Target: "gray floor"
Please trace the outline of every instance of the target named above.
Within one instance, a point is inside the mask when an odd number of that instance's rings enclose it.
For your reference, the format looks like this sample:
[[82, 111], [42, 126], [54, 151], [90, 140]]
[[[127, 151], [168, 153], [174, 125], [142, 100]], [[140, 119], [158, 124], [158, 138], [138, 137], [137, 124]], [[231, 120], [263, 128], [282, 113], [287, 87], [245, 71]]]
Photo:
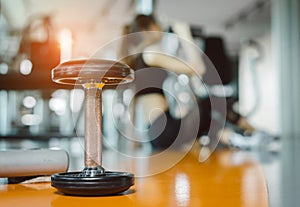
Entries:
[[271, 207], [295, 207], [300, 206], [300, 143], [300, 139], [296, 138], [291, 138], [289, 139], [283, 139], [280, 144], [280, 150], [275, 153], [268, 153], [260, 151], [250, 152], [253, 157], [259, 161], [262, 165], [264, 171], [267, 182], [269, 194], [269, 203]]

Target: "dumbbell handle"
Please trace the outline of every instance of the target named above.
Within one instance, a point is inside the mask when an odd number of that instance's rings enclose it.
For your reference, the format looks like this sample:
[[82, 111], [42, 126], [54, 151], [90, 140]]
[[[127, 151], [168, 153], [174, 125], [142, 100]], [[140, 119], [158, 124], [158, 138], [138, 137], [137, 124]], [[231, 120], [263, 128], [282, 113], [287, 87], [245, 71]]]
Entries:
[[11, 177], [32, 176], [45, 175], [49, 175], [60, 172], [67, 172], [69, 163], [69, 158], [67, 152], [62, 150], [38, 149], [34, 150], [14, 150], [0, 151], [0, 177]]

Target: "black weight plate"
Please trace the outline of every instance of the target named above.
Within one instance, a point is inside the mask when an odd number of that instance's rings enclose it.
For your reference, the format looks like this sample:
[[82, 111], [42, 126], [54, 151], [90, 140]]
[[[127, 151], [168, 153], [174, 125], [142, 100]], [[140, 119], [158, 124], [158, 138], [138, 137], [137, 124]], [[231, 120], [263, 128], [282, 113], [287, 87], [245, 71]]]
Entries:
[[134, 183], [134, 175], [130, 173], [124, 172], [114, 172], [106, 171], [104, 175], [88, 176], [84, 175], [83, 172], [74, 172], [62, 173], [56, 174], [51, 176], [51, 185], [56, 188], [61, 192], [67, 195], [86, 196], [95, 196], [110, 195], [120, 193], [130, 188]]

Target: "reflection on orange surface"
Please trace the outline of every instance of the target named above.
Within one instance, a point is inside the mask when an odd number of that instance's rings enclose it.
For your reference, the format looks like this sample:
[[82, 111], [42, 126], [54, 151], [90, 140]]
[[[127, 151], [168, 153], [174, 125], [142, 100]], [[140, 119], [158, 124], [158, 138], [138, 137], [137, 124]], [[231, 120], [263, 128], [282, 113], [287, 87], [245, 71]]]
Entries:
[[268, 206], [268, 200], [267, 189], [263, 173], [258, 163], [254, 162], [245, 154], [240, 152], [226, 151], [218, 151], [213, 154], [213, 156], [204, 163], [199, 163], [197, 154], [191, 152], [181, 161], [171, 169], [160, 174], [144, 178], [136, 178], [136, 184], [129, 191], [122, 195], [99, 197], [79, 197], [65, 196], [58, 193], [55, 189], [50, 186], [50, 183], [18, 185], [2, 185], [0, 188], [0, 196], [1, 206], [9, 207], [12, 206], [51, 206], [55, 207], [62, 206], [66, 207], [99, 206], [228, 206], [232, 207], [237, 206], [249, 206], [261, 207]]

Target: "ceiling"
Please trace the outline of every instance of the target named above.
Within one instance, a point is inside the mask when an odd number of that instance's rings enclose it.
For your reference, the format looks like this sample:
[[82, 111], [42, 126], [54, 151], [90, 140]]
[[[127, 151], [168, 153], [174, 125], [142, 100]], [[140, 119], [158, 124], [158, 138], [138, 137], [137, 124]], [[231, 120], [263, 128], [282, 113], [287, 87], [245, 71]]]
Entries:
[[[82, 48], [78, 50], [76, 55], [81, 56], [87, 56], [98, 47], [115, 38], [121, 34], [122, 26], [131, 21], [135, 13], [135, 0], [32, 0], [1, 0], [1, 12], [11, 27], [16, 28], [22, 28], [35, 16], [43, 14], [50, 14], [53, 18], [53, 24], [58, 28], [69, 28], [74, 34], [76, 41], [76, 48]], [[270, 27], [270, 11], [269, 7], [260, 9], [259, 13], [253, 6], [258, 0], [187, 0], [183, 1], [177, 0], [156, 0], [155, 15], [165, 24], [169, 24], [175, 21], [183, 21], [201, 27], [206, 35], [221, 35], [225, 38], [229, 52], [233, 53], [237, 51], [240, 39], [243, 37], [249, 37], [256, 36], [262, 33]], [[231, 26], [227, 27], [230, 22]]]

